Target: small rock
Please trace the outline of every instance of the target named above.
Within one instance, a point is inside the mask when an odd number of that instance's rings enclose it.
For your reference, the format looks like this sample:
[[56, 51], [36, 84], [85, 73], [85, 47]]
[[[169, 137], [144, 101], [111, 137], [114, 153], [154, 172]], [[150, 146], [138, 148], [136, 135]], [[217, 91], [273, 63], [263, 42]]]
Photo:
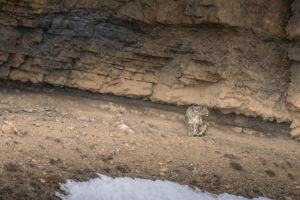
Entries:
[[292, 180], [294, 180], [294, 178], [292, 174], [288, 173], [288, 177]]
[[166, 115], [162, 114], [160, 114], [159, 117], [165, 119], [166, 117]]
[[43, 121], [54, 121], [55, 118], [50, 116], [44, 116], [43, 119]]
[[93, 118], [88, 120], [88, 121], [92, 123], [96, 123], [97, 121], [97, 120]]
[[87, 136], [87, 132], [80, 132], [80, 135], [83, 136]]
[[53, 141], [57, 143], [61, 143], [62, 141], [58, 138], [54, 138]]
[[293, 128], [290, 133], [290, 134], [293, 139], [300, 140], [300, 127], [295, 127], [297, 128]]
[[103, 162], [107, 162], [113, 160], [113, 156], [110, 154], [106, 155], [101, 155], [100, 158]]
[[83, 128], [88, 128], [88, 124], [84, 124], [80, 127]]
[[37, 118], [31, 117], [29, 117], [28, 120], [31, 121], [37, 121]]
[[240, 133], [244, 130], [240, 127], [234, 127], [230, 128], [233, 129], [231, 130], [237, 133]]
[[232, 168], [238, 171], [242, 171], [243, 169], [243, 168], [239, 163], [235, 162], [231, 162], [230, 164]]
[[0, 103], [3, 104], [9, 104], [10, 102], [10, 100], [4, 99], [5, 100], [0, 100]]
[[23, 111], [25, 112], [32, 113], [33, 111], [33, 109], [31, 108], [24, 108]]
[[257, 133], [258, 132], [252, 129], [244, 128], [242, 132], [250, 135], [256, 135]]
[[17, 129], [11, 122], [5, 121], [4, 122], [2, 126], [2, 132], [6, 134], [10, 134], [21, 135], [19, 131]]
[[231, 154], [224, 154], [225, 159], [226, 158], [233, 159], [238, 159], [235, 155]]
[[232, 186], [228, 184], [226, 184], [225, 187], [226, 189], [230, 189]]
[[130, 145], [127, 143], [123, 143], [124, 146], [128, 147]]
[[134, 130], [133, 130], [127, 125], [123, 123], [124, 124], [120, 124], [118, 127], [119, 129], [124, 131], [128, 133], [132, 133], [131, 134], [135, 133]]
[[62, 161], [58, 158], [51, 158], [50, 160], [49, 158], [49, 162], [51, 165], [55, 165], [61, 162]]
[[82, 116], [78, 118], [78, 120], [83, 121], [88, 121], [90, 119], [86, 116]]
[[73, 126], [72, 126], [70, 126], [65, 129], [72, 131], [75, 129]]
[[193, 171], [194, 169], [194, 167], [190, 166], [186, 166], [185, 168], [190, 171]]
[[192, 169], [192, 173], [197, 174], [199, 174], [199, 171], [194, 169], [193, 171]]
[[273, 170], [268, 169], [266, 170], [265, 171], [265, 172], [268, 176], [273, 177], [277, 175], [272, 171]]
[[159, 171], [164, 172], [168, 172], [170, 170], [167, 168], [163, 168]]
[[46, 182], [42, 177], [40, 180], [41, 183], [46, 183]]
[[36, 127], [40, 127], [42, 125], [38, 123], [36, 123], [32, 124]]
[[116, 166], [116, 169], [122, 173], [129, 173], [131, 170], [127, 164], [120, 164]]
[[105, 168], [103, 169], [106, 173], [110, 173], [111, 171], [111, 169], [109, 168]]

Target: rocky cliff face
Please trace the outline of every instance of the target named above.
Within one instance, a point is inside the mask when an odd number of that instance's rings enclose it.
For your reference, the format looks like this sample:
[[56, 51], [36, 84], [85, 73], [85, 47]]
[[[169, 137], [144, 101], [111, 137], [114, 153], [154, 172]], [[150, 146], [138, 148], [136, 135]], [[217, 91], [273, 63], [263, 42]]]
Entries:
[[224, 112], [232, 112], [280, 122], [292, 122], [292, 137], [300, 139], [300, 0], [177, 0], [24, 0], [0, 0], [0, 78], [5, 79], [27, 81], [72, 87], [102, 93], [107, 93], [181, 105], [196, 104], [205, 104], [211, 108], [218, 109]]

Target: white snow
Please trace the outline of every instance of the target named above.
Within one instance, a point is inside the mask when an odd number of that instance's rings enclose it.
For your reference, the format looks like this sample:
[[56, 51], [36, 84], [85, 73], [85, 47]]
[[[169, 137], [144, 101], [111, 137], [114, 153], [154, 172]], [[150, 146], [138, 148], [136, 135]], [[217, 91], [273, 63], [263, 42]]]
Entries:
[[[55, 194], [63, 200], [248, 200], [246, 198], [239, 196], [230, 195], [226, 193], [219, 195], [215, 195], [207, 192], [203, 192], [199, 189], [194, 190], [187, 186], [168, 181], [162, 181], [158, 180], [154, 181], [145, 179], [136, 178], [134, 179], [125, 177], [123, 178], [112, 178], [104, 175], [98, 174], [99, 178], [92, 179], [87, 182], [75, 182], [71, 180], [67, 180], [66, 184], [61, 184], [61, 189], [65, 191], [66, 195], [59, 193]], [[253, 200], [270, 200], [266, 198], [260, 197]]]

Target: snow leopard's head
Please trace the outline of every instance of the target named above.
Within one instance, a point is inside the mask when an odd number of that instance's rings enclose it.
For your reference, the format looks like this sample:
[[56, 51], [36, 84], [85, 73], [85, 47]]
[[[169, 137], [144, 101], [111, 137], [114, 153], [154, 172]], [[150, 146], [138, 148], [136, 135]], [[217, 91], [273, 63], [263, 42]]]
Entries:
[[193, 111], [201, 116], [208, 116], [209, 114], [209, 112], [206, 106], [202, 105], [193, 105], [192, 107]]

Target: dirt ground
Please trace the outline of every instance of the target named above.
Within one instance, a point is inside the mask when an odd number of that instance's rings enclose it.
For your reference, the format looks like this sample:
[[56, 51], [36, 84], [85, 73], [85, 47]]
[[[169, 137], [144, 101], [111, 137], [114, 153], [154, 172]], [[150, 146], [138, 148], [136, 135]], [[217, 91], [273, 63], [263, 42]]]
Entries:
[[0, 82], [0, 126], [9, 123], [16, 128], [17, 132], [0, 131], [0, 199], [58, 199], [54, 193], [59, 190], [59, 183], [63, 183], [67, 179], [81, 181], [96, 177], [98, 172], [113, 177], [122, 176], [168, 180], [197, 187], [215, 193], [228, 193], [250, 197], [264, 196], [275, 199], [300, 199], [300, 143], [292, 140], [288, 136], [289, 124], [266, 123], [258, 119], [234, 115], [225, 115], [212, 110], [207, 120], [210, 124], [206, 137], [194, 137], [188, 136], [184, 121], [184, 113], [186, 108], [167, 105], [161, 105], [143, 101], [90, 93], [71, 89], [57, 88], [49, 86], [34, 86], [27, 84], [16, 84]]

